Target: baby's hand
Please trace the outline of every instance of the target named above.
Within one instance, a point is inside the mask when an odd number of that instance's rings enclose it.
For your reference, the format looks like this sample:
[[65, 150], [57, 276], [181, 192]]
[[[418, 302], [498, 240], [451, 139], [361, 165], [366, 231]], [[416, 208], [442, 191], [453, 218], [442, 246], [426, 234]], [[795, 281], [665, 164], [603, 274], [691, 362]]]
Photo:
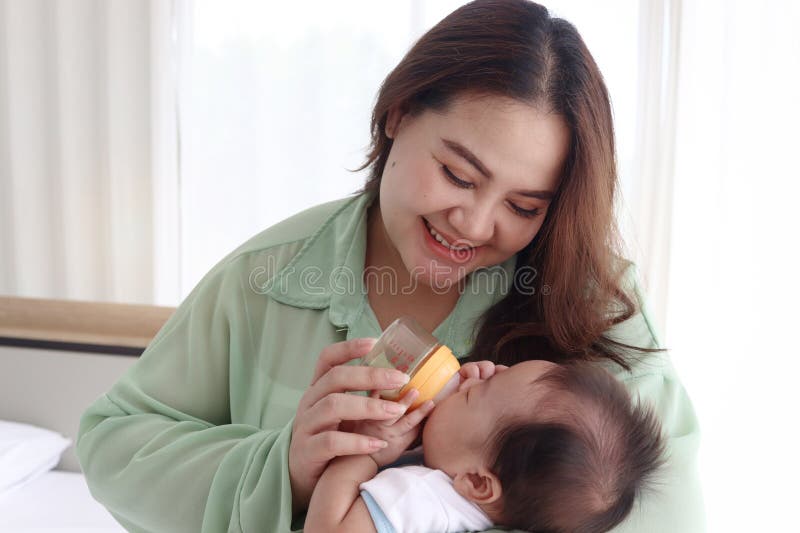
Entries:
[[[387, 443], [386, 447], [370, 455], [379, 467], [389, 464], [397, 460], [401, 454], [405, 451], [418, 435], [421, 421], [430, 413], [434, 406], [433, 402], [429, 400], [410, 413], [404, 414], [393, 420], [376, 421], [370, 420], [362, 420], [354, 423], [351, 431], [383, 440]], [[397, 402], [407, 410], [419, 395], [418, 389], [411, 389]], [[377, 395], [376, 391], [373, 395]]]
[[496, 373], [507, 369], [509, 367], [505, 365], [495, 365], [493, 362], [484, 360], [485, 361], [472, 362], [466, 363], [460, 368], [459, 373], [461, 377], [461, 382], [471, 379], [485, 380], [490, 378]]

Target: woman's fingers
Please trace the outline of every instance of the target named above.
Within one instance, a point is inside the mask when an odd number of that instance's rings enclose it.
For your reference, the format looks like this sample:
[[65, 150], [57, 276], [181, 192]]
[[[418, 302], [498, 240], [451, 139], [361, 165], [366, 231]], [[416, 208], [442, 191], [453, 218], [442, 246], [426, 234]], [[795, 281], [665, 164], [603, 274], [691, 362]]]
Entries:
[[415, 410], [407, 414], [398, 420], [395, 425], [403, 433], [407, 432], [413, 429], [433, 410], [434, 404], [433, 400], [428, 400]]
[[419, 390], [415, 388], [409, 389], [397, 403], [401, 405], [406, 409], [412, 405], [414, 401], [418, 398], [419, 394]]
[[325, 462], [337, 456], [344, 455], [369, 454], [385, 447], [386, 442], [380, 439], [359, 434], [336, 431], [325, 431], [312, 436], [308, 441], [307, 448], [309, 455], [308, 460], [312, 462]]
[[403, 411], [399, 413], [396, 417], [386, 420], [382, 422], [384, 426], [392, 426], [407, 410], [411, 405], [416, 400], [419, 395], [419, 390], [412, 388], [404, 394], [402, 398], [395, 403], [403, 407]]
[[335, 427], [343, 420], [387, 420], [399, 418], [407, 410], [405, 406], [393, 401], [369, 398], [365, 396], [342, 393], [333, 393], [326, 396], [305, 411], [303, 419], [299, 425], [301, 431], [307, 434], [312, 434]]
[[304, 405], [309, 406], [314, 404], [326, 396], [332, 393], [351, 391], [372, 390], [381, 390], [394, 389], [402, 386], [409, 381], [408, 375], [397, 370], [354, 365], [345, 366], [340, 365], [329, 369], [312, 387], [307, 390], [303, 398]]
[[311, 382], [312, 385], [332, 368], [356, 358], [362, 357], [368, 353], [372, 348], [377, 340], [373, 338], [358, 338], [331, 344], [325, 347], [320, 353]]

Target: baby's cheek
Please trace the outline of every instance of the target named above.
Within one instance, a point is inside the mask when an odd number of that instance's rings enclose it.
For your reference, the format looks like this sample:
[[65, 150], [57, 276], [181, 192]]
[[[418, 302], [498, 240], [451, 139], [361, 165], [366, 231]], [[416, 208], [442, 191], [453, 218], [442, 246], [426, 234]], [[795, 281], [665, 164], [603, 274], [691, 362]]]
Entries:
[[434, 412], [427, 419], [422, 429], [422, 440], [423, 444], [426, 448], [430, 448], [437, 453], [448, 446], [446, 424], [446, 420], [434, 408]]

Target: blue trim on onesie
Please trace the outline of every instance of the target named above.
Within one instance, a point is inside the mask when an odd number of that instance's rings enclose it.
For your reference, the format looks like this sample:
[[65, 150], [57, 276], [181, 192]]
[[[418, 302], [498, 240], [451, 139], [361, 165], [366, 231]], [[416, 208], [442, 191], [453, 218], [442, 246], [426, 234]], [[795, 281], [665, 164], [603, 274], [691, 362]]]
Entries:
[[395, 529], [378, 504], [367, 491], [362, 490], [360, 494], [366, 505], [372, 518], [373, 522], [378, 533], [396, 533]]

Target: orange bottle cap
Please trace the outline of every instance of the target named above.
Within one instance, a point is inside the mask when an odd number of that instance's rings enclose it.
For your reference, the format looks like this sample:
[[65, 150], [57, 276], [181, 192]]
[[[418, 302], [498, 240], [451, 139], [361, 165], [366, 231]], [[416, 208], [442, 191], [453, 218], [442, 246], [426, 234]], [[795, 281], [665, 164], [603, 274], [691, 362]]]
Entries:
[[459, 369], [460, 365], [457, 359], [447, 346], [441, 345], [421, 363], [419, 368], [409, 382], [400, 390], [400, 398], [413, 387], [419, 391], [419, 395], [409, 408], [408, 411], [414, 410], [427, 401], [433, 399]]

